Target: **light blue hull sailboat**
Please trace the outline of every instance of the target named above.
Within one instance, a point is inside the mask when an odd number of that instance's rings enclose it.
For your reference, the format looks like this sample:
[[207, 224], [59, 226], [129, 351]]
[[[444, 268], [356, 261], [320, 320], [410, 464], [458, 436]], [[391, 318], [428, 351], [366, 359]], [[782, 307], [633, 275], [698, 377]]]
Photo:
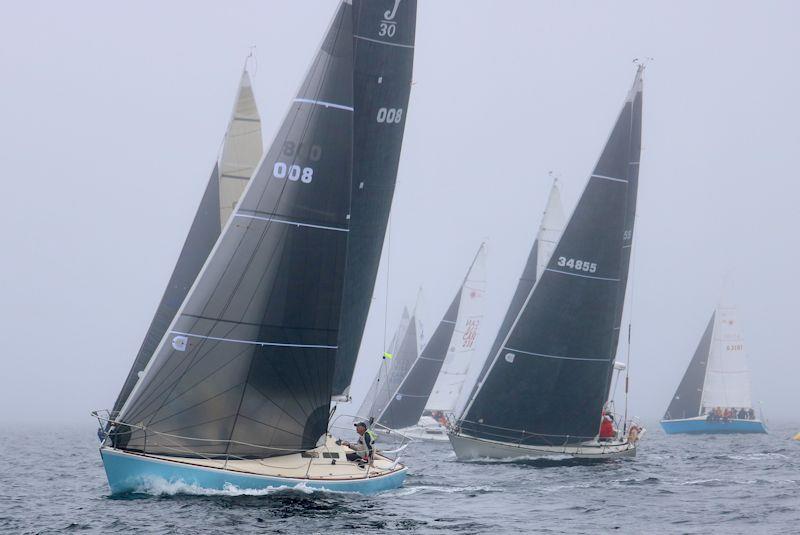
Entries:
[[663, 420], [660, 422], [662, 427], [667, 434], [730, 434], [767, 433], [766, 425], [759, 420], [733, 419], [725, 421], [710, 421], [703, 417], [694, 418], [671, 420]]
[[[397, 465], [395, 469], [383, 470], [367, 467], [357, 470], [353, 464], [345, 461], [334, 465], [326, 458], [320, 462], [301, 459], [299, 455], [290, 456], [292, 466], [283, 458], [228, 462], [189, 458], [166, 458], [123, 451], [103, 446], [100, 451], [112, 494], [134, 493], [139, 492], [148, 493], [171, 487], [182, 492], [228, 491], [245, 493], [270, 489], [292, 489], [373, 494], [402, 486], [407, 472], [405, 466]], [[263, 474], [268, 471], [286, 472], [286, 477]], [[302, 466], [299, 476], [291, 476], [298, 466]], [[254, 473], [255, 469], [263, 473]], [[283, 469], [277, 467], [284, 464]]]

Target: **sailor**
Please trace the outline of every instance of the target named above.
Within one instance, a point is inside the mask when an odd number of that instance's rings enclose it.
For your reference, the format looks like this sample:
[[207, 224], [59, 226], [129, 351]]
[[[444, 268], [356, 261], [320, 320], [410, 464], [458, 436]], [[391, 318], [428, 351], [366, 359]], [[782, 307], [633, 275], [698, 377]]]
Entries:
[[609, 414], [604, 411], [602, 414], [602, 418], [599, 435], [599, 441], [608, 441], [614, 439], [616, 435], [616, 431], [614, 428], [613, 420]]
[[354, 452], [346, 454], [347, 460], [353, 462], [357, 461], [360, 468], [363, 468], [365, 463], [373, 464], [374, 456], [374, 443], [377, 437], [373, 431], [368, 429], [366, 422], [359, 422], [354, 424], [359, 437], [357, 444], [352, 444], [348, 442], [342, 442], [342, 445], [352, 448]]

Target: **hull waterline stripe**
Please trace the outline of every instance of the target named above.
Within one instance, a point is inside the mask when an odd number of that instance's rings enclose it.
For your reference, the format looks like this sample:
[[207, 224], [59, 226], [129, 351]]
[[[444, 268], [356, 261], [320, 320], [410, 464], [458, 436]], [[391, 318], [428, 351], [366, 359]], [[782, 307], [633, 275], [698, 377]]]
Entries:
[[595, 178], [599, 178], [612, 181], [625, 183], [629, 182], [627, 181], [629, 180], [612, 177], [596, 174], [592, 174], [591, 177]]
[[564, 271], [548, 268], [545, 270], [557, 273], [591, 279], [608, 281], [617, 282], [621, 279], [617, 278], [613, 278], [599, 277]]
[[354, 107], [329, 102], [311, 99], [301, 98], [295, 98], [294, 102], [306, 103], [324, 106], [327, 107], [349, 111], [354, 111]]
[[207, 336], [183, 332], [173, 330], [169, 333], [184, 336], [212, 340], [239, 343], [262, 346], [288, 347], [299, 348], [334, 349], [338, 349], [338, 346], [324, 345], [298, 344], [278, 343], [255, 341], [235, 339], [220, 337]]
[[393, 46], [413, 49], [414, 47], [413, 45], [409, 45], [397, 43], [394, 43], [386, 41], [370, 38], [354, 34], [353, 36], [357, 39], [388, 45]]
[[508, 347], [502, 348], [510, 352], [521, 353], [526, 355], [537, 356], [547, 358], [559, 359], [566, 360], [589, 361], [594, 362], [602, 362], [607, 363], [612, 361], [610, 359], [602, 358], [589, 358], [573, 357], [561, 356], [537, 353], [529, 352], [521, 350]]
[[349, 232], [349, 229], [345, 228], [334, 227], [295, 222], [268, 217], [259, 216], [243, 214], [238, 212], [233, 215], [239, 217], [259, 220], [297, 226], [344, 232]]

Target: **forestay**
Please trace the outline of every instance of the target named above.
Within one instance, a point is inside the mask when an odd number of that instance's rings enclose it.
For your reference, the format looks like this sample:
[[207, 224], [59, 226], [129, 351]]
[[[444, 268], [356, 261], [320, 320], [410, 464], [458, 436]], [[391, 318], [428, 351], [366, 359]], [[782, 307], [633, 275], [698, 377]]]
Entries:
[[[436, 384], [441, 384], [441, 393], [436, 401], [445, 404], [455, 403], [451, 396], [457, 397], [464, 380], [474, 348], [479, 326], [483, 316], [483, 301], [485, 294], [485, 247], [482, 243], [465, 277], [441, 321], [419, 356], [394, 390], [377, 419], [384, 426], [396, 429], [412, 426], [418, 422]], [[446, 360], [450, 361], [450, 374], [442, 380]]]
[[242, 74], [232, 116], [229, 122], [220, 156], [213, 169], [194, 219], [172, 274], [140, 348], [111, 412], [112, 416], [116, 416], [128, 397], [164, 335], [217, 240], [223, 227], [262, 155], [262, 144], [260, 118], [253, 95], [249, 74], [246, 68]]
[[407, 117], [413, 62], [416, 15], [416, 0], [353, 0], [355, 69], [353, 87], [356, 106], [354, 117], [354, 152], [350, 230], [338, 351], [332, 394], [339, 397], [348, 393], [371, 303], [395, 186], [404, 130]]
[[118, 418], [134, 427], [129, 435], [119, 429], [113, 440], [118, 447], [155, 454], [263, 457], [313, 448], [327, 429], [334, 361], [336, 354], [347, 241], [351, 183], [353, 100], [353, 38], [351, 4], [341, 3], [321, 47], [277, 135], [177, 315]]
[[545, 271], [536, 282], [498, 350], [459, 422], [464, 433], [480, 438], [529, 444], [565, 444], [583, 441], [597, 436], [602, 408], [607, 398], [619, 331], [618, 327], [624, 298], [635, 210], [641, 126], [642, 82], [640, 68], [612, 132]]

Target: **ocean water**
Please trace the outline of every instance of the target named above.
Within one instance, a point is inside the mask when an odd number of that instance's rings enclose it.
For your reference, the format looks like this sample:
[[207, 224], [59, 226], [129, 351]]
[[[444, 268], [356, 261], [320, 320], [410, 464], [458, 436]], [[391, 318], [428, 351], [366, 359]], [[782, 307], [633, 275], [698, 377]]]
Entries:
[[594, 465], [530, 462], [458, 462], [447, 444], [416, 443], [408, 451], [409, 474], [404, 488], [369, 497], [302, 490], [208, 492], [183, 485], [155, 485], [145, 494], [110, 497], [91, 424], [78, 426], [22, 427], [4, 428], [0, 434], [0, 533], [145, 533], [168, 534], [219, 533], [261, 533], [312, 534], [408, 532], [419, 533], [795, 533], [800, 531], [800, 443], [790, 440], [800, 425], [773, 425], [769, 435], [667, 436], [655, 425], [651, 425], [636, 458]]

